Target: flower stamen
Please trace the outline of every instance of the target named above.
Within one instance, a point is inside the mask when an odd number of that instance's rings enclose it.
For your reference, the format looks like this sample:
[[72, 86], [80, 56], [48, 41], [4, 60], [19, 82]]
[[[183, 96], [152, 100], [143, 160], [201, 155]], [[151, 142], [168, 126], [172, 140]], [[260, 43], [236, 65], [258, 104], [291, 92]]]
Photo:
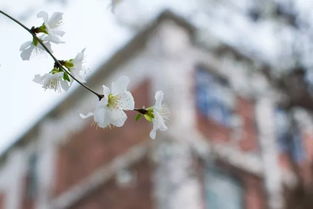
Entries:
[[108, 102], [107, 106], [111, 108], [118, 108], [119, 100], [120, 99], [118, 95], [109, 94], [108, 97]]

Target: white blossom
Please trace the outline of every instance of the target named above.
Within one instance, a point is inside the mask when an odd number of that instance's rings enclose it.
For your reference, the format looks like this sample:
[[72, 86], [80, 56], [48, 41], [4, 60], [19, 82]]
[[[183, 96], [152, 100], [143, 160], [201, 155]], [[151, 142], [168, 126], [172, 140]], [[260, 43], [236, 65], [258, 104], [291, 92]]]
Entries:
[[[46, 12], [42, 11], [37, 14], [37, 17], [42, 18], [44, 22], [40, 27], [34, 29], [36, 33], [43, 33], [42, 35], [38, 37], [48, 49], [52, 52], [51, 47], [51, 43], [64, 43], [61, 39], [65, 32], [59, 29], [60, 26], [62, 22], [62, 18], [63, 14], [59, 12], [54, 12], [50, 18]], [[33, 52], [34, 51], [38, 53], [44, 51], [44, 49], [40, 43], [39, 43], [34, 37], [32, 41], [28, 41], [22, 44], [20, 48], [21, 55], [20, 53], [20, 55], [23, 60], [29, 60]]]
[[43, 40], [45, 40], [49, 42], [57, 43], [64, 43], [61, 38], [65, 33], [64, 31], [60, 30], [60, 26], [62, 23], [63, 13], [59, 12], [56, 12], [52, 14], [50, 18], [49, 17], [48, 13], [44, 11], [42, 11], [37, 14], [37, 17], [42, 18], [44, 22], [42, 27], [45, 27], [46, 31], [47, 34], [44, 36]]
[[148, 108], [148, 111], [152, 109], [152, 115], [153, 115], [152, 119], [153, 127], [150, 133], [150, 137], [153, 139], [155, 139], [156, 135], [156, 131], [159, 130], [164, 131], [168, 129], [165, 123], [165, 121], [166, 119], [167, 121], [169, 112], [167, 108], [162, 104], [164, 95], [165, 94], [161, 91], [157, 91], [155, 95], [155, 99], [156, 101], [153, 107]]
[[[86, 72], [87, 70], [84, 64], [85, 53], [85, 49], [84, 48], [81, 52], [79, 52], [73, 60], [71, 60], [72, 65], [73, 63], [73, 67], [70, 67], [71, 74], [80, 81], [82, 82], [86, 82]], [[72, 79], [71, 80], [72, 82]]]
[[[20, 48], [20, 53], [21, 51], [20, 57], [21, 55], [22, 60], [29, 60], [34, 51], [36, 54], [41, 52], [45, 50], [44, 49], [40, 43], [34, 44], [34, 41], [28, 41], [24, 43], [23, 43]], [[51, 44], [48, 42], [42, 39], [44, 37], [42, 36], [38, 37], [42, 40], [43, 40], [43, 44], [51, 51]]]
[[128, 77], [124, 76], [120, 78], [115, 82], [112, 82], [111, 90], [107, 87], [103, 85], [103, 93], [104, 97], [99, 101], [94, 112], [86, 115], [80, 114], [80, 116], [84, 119], [91, 116], [94, 116], [94, 120], [100, 128], [105, 128], [111, 124], [117, 127], [123, 126], [127, 118], [127, 116], [124, 110], [134, 110], [134, 100], [132, 95], [127, 89], [129, 81]]
[[51, 89], [56, 91], [57, 92], [67, 91], [68, 90], [70, 86], [69, 82], [63, 79], [64, 73], [62, 72], [58, 73], [51, 74], [53, 73], [47, 73], [43, 75], [35, 75], [33, 81], [42, 85], [42, 88], [47, 89]]

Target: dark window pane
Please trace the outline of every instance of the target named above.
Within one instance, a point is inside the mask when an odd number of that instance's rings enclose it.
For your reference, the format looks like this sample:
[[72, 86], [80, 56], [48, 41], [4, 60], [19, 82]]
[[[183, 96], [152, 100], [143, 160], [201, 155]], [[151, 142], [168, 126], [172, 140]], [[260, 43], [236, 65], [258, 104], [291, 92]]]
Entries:
[[217, 122], [226, 126], [229, 126], [231, 121], [233, 104], [230, 97], [232, 96], [229, 89], [225, 85], [225, 81], [224, 81], [199, 67], [196, 72], [196, 92], [197, 106], [201, 113], [209, 118], [214, 120]]

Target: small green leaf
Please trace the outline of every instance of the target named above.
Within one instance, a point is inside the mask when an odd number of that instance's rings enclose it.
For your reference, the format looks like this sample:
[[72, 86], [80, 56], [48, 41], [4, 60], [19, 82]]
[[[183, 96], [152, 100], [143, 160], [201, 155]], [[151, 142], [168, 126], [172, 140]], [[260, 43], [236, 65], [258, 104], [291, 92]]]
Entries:
[[70, 78], [68, 74], [65, 72], [64, 71], [63, 80], [68, 81], [70, 82]]
[[137, 121], [142, 118], [142, 114], [138, 113], [135, 117], [136, 122]]
[[64, 62], [64, 65], [66, 68], [70, 68], [74, 67], [74, 64], [72, 59], [70, 60], [68, 60]]
[[150, 115], [146, 114], [144, 116], [147, 121], [152, 122], [152, 119]]
[[43, 24], [39, 27], [38, 27], [36, 31], [38, 31], [39, 34], [40, 32], [43, 33], [48, 34], [47, 27], [46, 28], [45, 24]]
[[56, 68], [54, 68], [49, 72], [53, 74], [54, 74], [62, 72], [60, 69], [55, 67]]
[[39, 41], [35, 38], [34, 37], [32, 42], [34, 46], [37, 46], [39, 42], [37, 42]]

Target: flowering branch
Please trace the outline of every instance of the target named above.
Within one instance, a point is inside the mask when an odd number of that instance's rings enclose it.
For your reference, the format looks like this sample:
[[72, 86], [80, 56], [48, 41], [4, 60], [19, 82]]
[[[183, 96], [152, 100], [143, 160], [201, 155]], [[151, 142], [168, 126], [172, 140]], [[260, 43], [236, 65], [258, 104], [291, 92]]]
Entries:
[[23, 24], [19, 21], [14, 18], [1, 10], [0, 9], [0, 13], [7, 17], [19, 25], [31, 34], [36, 41], [38, 41], [38, 42], [52, 58], [55, 62], [59, 68], [60, 68], [70, 76], [71, 78], [77, 82], [86, 89], [97, 96], [100, 101], [102, 99], [104, 95], [100, 94], [96, 92], [86, 85], [84, 84], [73, 76], [70, 71], [63, 66], [60, 62], [52, 53], [48, 48], [42, 41], [41, 39], [37, 37], [35, 27], [33, 27], [30, 29], [28, 28]]
[[84, 84], [73, 76], [70, 71], [63, 66], [60, 62], [52, 53], [45, 45], [42, 41], [42, 40], [38, 38], [34, 32], [32, 32], [33, 37], [37, 40], [46, 51], [53, 59], [57, 65], [57, 67], [61, 68], [61, 69], [69, 75], [70, 75], [72, 79], [73, 79], [82, 86], [89, 91], [97, 96], [100, 101], [104, 96], [103, 94], [100, 94], [96, 92], [86, 85]]

